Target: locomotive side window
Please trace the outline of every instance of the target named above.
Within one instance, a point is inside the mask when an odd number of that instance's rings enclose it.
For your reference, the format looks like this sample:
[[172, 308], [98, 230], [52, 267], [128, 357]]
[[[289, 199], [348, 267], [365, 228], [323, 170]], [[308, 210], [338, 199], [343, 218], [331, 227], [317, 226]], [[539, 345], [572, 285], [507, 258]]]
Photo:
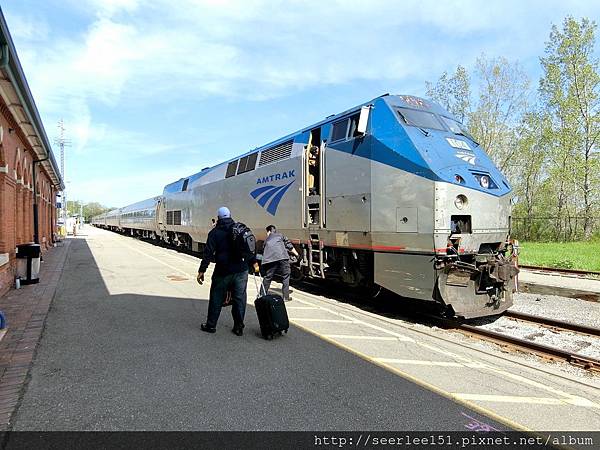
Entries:
[[350, 117], [350, 125], [347, 138], [352, 139], [356, 137], [363, 136], [363, 134], [357, 131], [358, 129], [358, 125], [360, 117], [360, 114], [357, 114]]
[[237, 171], [237, 175], [247, 172], [251, 171], [255, 169], [258, 152], [254, 153], [246, 156], [240, 159]]
[[240, 158], [237, 170], [237, 173], [238, 175], [245, 172], [246, 171], [245, 169], [247, 164], [248, 156], [247, 156]]
[[360, 114], [356, 114], [350, 117], [334, 123], [332, 129], [332, 135], [331, 140], [334, 141], [345, 139], [352, 139], [359, 136], [361, 136], [364, 134], [358, 132], [358, 125], [360, 117]]
[[423, 128], [445, 131], [444, 127], [433, 113], [405, 108], [398, 108], [397, 112], [401, 120], [408, 125]]
[[247, 164], [246, 169], [246, 171], [250, 171], [255, 169], [256, 164], [258, 156], [258, 152], [252, 153], [254, 154], [249, 155]]
[[331, 140], [334, 141], [340, 140], [345, 138], [348, 126], [348, 123], [349, 119], [347, 118], [333, 124], [332, 131], [332, 135]]
[[237, 168], [238, 164], [238, 160], [236, 160], [231, 162], [230, 162], [227, 167], [226, 176], [224, 177], [228, 178], [234, 176], [236, 173]]

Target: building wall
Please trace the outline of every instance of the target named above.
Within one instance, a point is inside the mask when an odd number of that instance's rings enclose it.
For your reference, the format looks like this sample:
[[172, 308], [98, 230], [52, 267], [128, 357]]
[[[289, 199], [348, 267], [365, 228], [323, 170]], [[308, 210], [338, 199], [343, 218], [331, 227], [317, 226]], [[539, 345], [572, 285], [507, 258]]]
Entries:
[[[14, 284], [16, 264], [16, 245], [34, 241], [33, 210], [33, 151], [25, 145], [25, 137], [19, 128], [6, 105], [0, 97], [0, 295], [6, 293]], [[54, 230], [55, 208], [55, 193], [52, 188], [52, 184], [48, 175], [40, 164], [36, 164], [36, 183], [38, 187], [38, 208], [39, 240], [43, 251], [52, 245], [52, 239]]]

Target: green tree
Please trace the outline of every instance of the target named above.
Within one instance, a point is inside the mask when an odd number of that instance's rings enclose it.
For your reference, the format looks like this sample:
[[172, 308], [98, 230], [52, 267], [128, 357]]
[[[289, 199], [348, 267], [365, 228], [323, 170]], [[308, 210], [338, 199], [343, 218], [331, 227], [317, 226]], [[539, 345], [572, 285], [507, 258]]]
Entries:
[[97, 202], [92, 202], [84, 205], [83, 210], [83, 216], [88, 223], [92, 217], [99, 215], [112, 209], [104, 206]]
[[484, 54], [476, 60], [475, 77], [479, 84], [479, 93], [475, 109], [470, 113], [468, 125], [470, 131], [473, 135], [494, 160], [502, 171], [513, 178], [515, 170], [513, 163], [519, 147], [518, 143], [519, 137], [517, 131], [519, 126], [528, 110], [528, 100], [530, 93], [530, 80], [517, 61], [512, 63], [505, 58], [501, 57], [489, 59]]
[[463, 66], [458, 65], [454, 74], [449, 76], [447, 72], [443, 73], [435, 84], [426, 81], [426, 96], [439, 103], [446, 109], [459, 119], [461, 122], [466, 123], [470, 114], [471, 102], [470, 77], [467, 71]]
[[82, 202], [78, 200], [74, 201], [68, 200], [67, 203], [67, 214], [70, 216], [79, 215], [81, 208], [84, 204]]
[[106, 207], [97, 202], [84, 203], [84, 202], [78, 200], [76, 201], [67, 201], [67, 210], [68, 214], [72, 216], [82, 214], [86, 222], [89, 222], [91, 218], [98, 215], [115, 208]]
[[549, 117], [538, 111], [532, 111], [525, 115], [521, 124], [517, 127], [516, 134], [519, 137], [517, 141], [518, 149], [510, 164], [518, 168], [519, 176], [514, 177], [514, 189], [519, 200], [513, 211], [513, 216], [519, 217], [522, 221], [515, 224], [518, 228], [518, 237], [527, 240], [544, 238], [547, 231], [543, 225], [543, 221], [539, 221], [536, 216], [546, 216], [549, 206], [548, 186], [547, 179], [548, 157], [552, 143], [547, 131], [549, 126]]
[[580, 209], [584, 219], [583, 229], [586, 240], [591, 237], [593, 230], [593, 215], [598, 205], [600, 177], [599, 173], [598, 138], [600, 134], [600, 75], [598, 71], [598, 59], [594, 54], [596, 23], [585, 18], [578, 21], [572, 17], [566, 17], [561, 30], [554, 24], [541, 62], [544, 73], [540, 81], [540, 92], [544, 106], [552, 118], [552, 132], [556, 144], [553, 153], [555, 164], [552, 169], [552, 176], [556, 183], [556, 207], [559, 220], [572, 209]]
[[518, 144], [517, 128], [528, 109], [528, 98], [530, 94], [530, 80], [517, 62], [512, 63], [504, 58], [487, 59], [483, 54], [477, 60], [473, 78], [478, 89], [475, 103], [471, 98], [471, 78], [465, 68], [459, 65], [451, 76], [445, 71], [435, 83], [426, 82], [426, 95], [443, 106], [463, 122], [475, 138], [509, 177]]

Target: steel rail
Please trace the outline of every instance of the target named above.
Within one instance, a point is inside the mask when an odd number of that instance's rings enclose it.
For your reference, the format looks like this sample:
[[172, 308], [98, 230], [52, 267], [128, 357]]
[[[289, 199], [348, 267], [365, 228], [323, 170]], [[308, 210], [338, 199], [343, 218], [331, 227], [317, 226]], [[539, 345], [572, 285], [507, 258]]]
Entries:
[[547, 326], [594, 336], [600, 336], [600, 329], [572, 323], [545, 317], [536, 316], [525, 313], [508, 310], [504, 312], [504, 316], [524, 321], [536, 323]]
[[583, 276], [587, 275], [600, 276], [600, 272], [596, 271], [592, 271], [576, 269], [557, 268], [551, 267], [537, 266], [533, 265], [519, 264], [518, 268], [521, 268], [546, 272], [557, 273], [561, 273], [573, 275], [583, 275]]
[[503, 345], [507, 345], [526, 350], [552, 360], [563, 360], [587, 370], [596, 371], [600, 372], [600, 360], [545, 345], [522, 339], [470, 325], [462, 324], [454, 328], [466, 334], [472, 335], [479, 338], [483, 337], [487, 340]]

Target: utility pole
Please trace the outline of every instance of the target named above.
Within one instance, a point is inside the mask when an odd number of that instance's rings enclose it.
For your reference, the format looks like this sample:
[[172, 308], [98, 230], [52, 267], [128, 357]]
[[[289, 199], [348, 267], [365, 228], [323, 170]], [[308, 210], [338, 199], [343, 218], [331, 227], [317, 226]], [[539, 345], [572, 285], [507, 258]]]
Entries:
[[63, 119], [60, 119], [57, 126], [59, 130], [59, 137], [54, 139], [54, 143], [58, 145], [60, 149], [61, 161], [61, 175], [64, 182], [65, 187], [62, 192], [62, 209], [63, 225], [65, 228], [65, 236], [66, 234], [67, 204], [66, 189], [65, 166], [65, 147], [71, 146], [71, 140], [65, 137], [65, 130], [64, 123]]

